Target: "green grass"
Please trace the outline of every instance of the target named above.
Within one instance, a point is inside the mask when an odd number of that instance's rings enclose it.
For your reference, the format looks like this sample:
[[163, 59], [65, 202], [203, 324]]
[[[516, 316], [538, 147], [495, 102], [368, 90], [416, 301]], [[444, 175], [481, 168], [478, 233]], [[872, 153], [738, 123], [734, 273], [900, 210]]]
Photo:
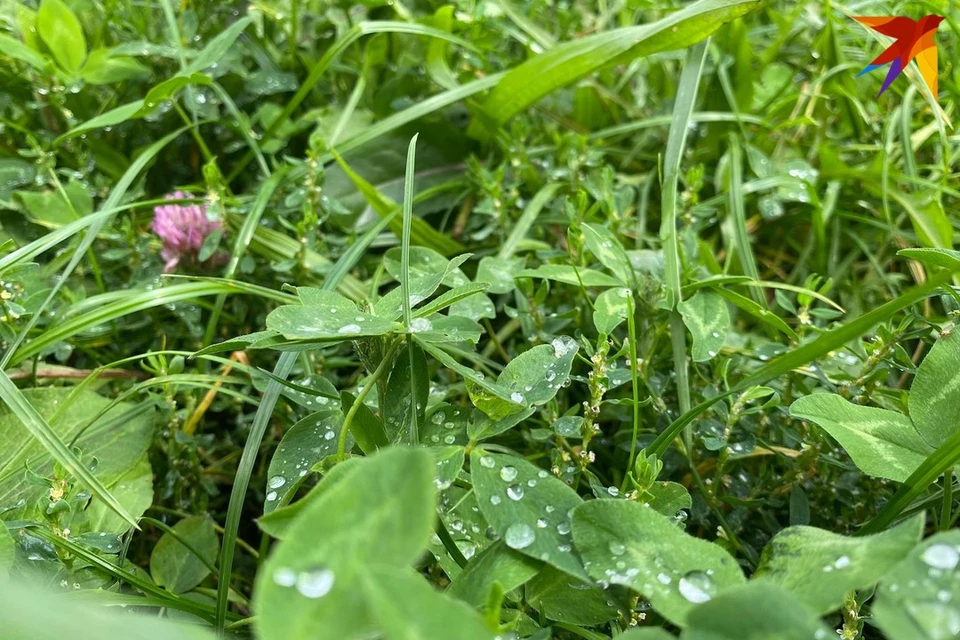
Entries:
[[[16, 637], [258, 638], [423, 638], [596, 640], [786, 638], [933, 639], [956, 634], [959, 435], [955, 322], [960, 311], [956, 115], [958, 12], [944, 0], [911, 5], [731, 0], [604, 2], [251, 3], [27, 0], [0, 10], [0, 352], [0, 579], [0, 622]], [[882, 71], [855, 75], [889, 44], [850, 15], [945, 15], [937, 34], [940, 96], [931, 96], [913, 65], [878, 99]], [[220, 228], [174, 245], [165, 215], [192, 216]]]

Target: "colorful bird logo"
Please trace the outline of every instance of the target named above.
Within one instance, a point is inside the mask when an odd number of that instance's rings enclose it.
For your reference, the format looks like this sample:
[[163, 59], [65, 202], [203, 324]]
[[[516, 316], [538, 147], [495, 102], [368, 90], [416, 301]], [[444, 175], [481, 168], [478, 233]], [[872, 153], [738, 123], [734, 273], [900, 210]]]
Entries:
[[871, 28], [879, 33], [897, 39], [885, 51], [868, 65], [858, 76], [891, 62], [891, 67], [878, 95], [882, 95], [892, 82], [915, 57], [923, 79], [936, 99], [938, 92], [938, 74], [937, 51], [933, 36], [944, 17], [936, 15], [928, 15], [916, 21], [906, 17], [852, 17], [857, 21]]

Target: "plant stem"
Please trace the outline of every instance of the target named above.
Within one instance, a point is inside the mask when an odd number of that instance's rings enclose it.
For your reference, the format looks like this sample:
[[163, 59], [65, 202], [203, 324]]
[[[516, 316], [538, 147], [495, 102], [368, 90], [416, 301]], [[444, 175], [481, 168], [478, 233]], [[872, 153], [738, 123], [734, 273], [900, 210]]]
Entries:
[[372, 388], [374, 388], [383, 375], [390, 370], [390, 366], [393, 362], [393, 358], [401, 342], [397, 341], [390, 346], [384, 356], [377, 368], [367, 380], [363, 387], [358, 393], [356, 398], [345, 416], [338, 443], [338, 450], [337, 454], [339, 462], [344, 459], [346, 454], [346, 444], [350, 426], [357, 412]]

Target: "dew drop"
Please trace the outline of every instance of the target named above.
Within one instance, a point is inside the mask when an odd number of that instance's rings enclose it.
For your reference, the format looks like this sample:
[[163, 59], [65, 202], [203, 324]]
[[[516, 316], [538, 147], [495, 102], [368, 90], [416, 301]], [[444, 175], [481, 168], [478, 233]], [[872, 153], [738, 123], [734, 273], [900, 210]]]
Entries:
[[480, 459], [480, 464], [485, 468], [493, 468], [495, 465], [495, 459], [491, 456], [482, 456]]
[[524, 494], [524, 491], [522, 486], [518, 484], [513, 484], [507, 488], [506, 493], [509, 498], [514, 501], [518, 501], [522, 499]]
[[504, 537], [504, 541], [508, 547], [519, 550], [529, 546], [535, 541], [535, 532], [530, 526], [520, 523], [515, 523], [506, 530]]
[[511, 482], [516, 479], [518, 473], [516, 468], [512, 466], [503, 466], [500, 471], [500, 476], [503, 481], [507, 482]]
[[333, 571], [324, 567], [319, 567], [308, 571], [302, 572], [297, 576], [296, 587], [299, 593], [304, 596], [313, 599], [322, 597], [329, 593], [333, 586], [335, 577]]
[[352, 335], [361, 333], [362, 330], [360, 326], [356, 324], [349, 324], [343, 326], [338, 330], [338, 334], [343, 335]]
[[611, 541], [609, 544], [609, 548], [611, 552], [614, 556], [620, 556], [624, 554], [626, 550], [625, 546], [622, 542], [618, 541]]
[[937, 543], [929, 547], [923, 552], [922, 557], [923, 561], [929, 566], [937, 569], [946, 570], [951, 570], [955, 568], [960, 560], [960, 554], [954, 547], [941, 543]]
[[296, 583], [296, 574], [291, 568], [281, 567], [276, 570], [273, 575], [273, 579], [276, 584], [282, 587], [293, 587]]
[[687, 574], [680, 579], [678, 585], [678, 589], [681, 595], [688, 601], [696, 604], [705, 602], [711, 599], [717, 589], [712, 580], [706, 573], [699, 571], [694, 571]]
[[270, 478], [268, 482], [268, 487], [272, 489], [280, 488], [284, 485], [286, 481], [284, 477], [278, 475]]

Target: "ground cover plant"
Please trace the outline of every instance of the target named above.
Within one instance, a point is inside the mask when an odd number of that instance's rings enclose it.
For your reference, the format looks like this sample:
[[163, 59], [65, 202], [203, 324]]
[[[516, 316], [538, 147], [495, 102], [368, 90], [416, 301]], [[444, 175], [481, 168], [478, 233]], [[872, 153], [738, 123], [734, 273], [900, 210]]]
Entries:
[[[3, 638], [514, 639], [942, 639], [960, 637], [960, 505], [953, 467], [960, 459], [960, 310], [955, 115], [958, 10], [949, 3], [617, 0], [266, 2], [39, 0], [0, 5], [0, 589]], [[882, 78], [856, 74], [890, 43], [849, 16], [941, 14], [939, 97], [912, 66], [877, 99]]]

